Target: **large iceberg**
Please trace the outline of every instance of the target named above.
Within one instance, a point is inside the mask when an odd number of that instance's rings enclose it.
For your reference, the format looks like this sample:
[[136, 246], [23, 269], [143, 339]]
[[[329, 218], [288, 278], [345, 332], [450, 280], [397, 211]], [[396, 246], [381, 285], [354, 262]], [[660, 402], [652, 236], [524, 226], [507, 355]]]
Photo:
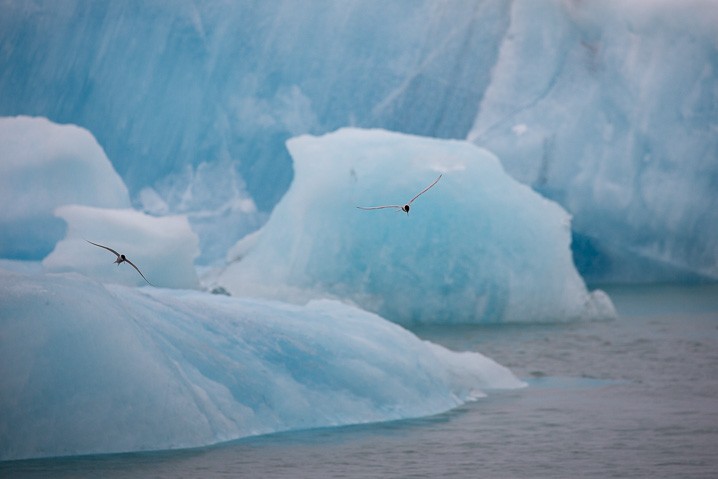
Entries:
[[469, 139], [497, 153], [509, 173], [560, 203], [574, 216], [575, 248], [578, 265], [590, 281], [718, 279], [718, 37], [718, 3], [706, 1], [628, 1], [570, 2], [522, 0], [512, 2], [511, 21]]
[[200, 446], [252, 435], [285, 430], [371, 422], [436, 414], [482, 396], [486, 390], [524, 386], [505, 368], [477, 353], [457, 353], [421, 340], [399, 326], [340, 302], [318, 301], [301, 306], [188, 291], [104, 285], [75, 273], [51, 274], [22, 274], [0, 271], [0, 460], [66, 455], [164, 449]]
[[107, 208], [128, 208], [130, 204], [128, 190], [108, 159], [102, 148], [88, 131], [73, 125], [57, 125], [43, 118], [18, 117], [14, 118], [0, 118], [0, 224], [0, 257], [39, 260], [51, 251], [55, 244], [65, 234], [65, 223], [54, 215], [55, 208], [67, 204], [79, 204]]
[[[571, 319], [612, 317], [615, 313], [608, 297], [602, 291], [589, 292], [574, 266], [570, 248], [570, 217], [561, 207], [507, 176], [496, 157], [466, 141], [433, 139], [377, 130], [344, 129], [320, 137], [304, 136], [290, 140], [287, 145], [294, 159], [295, 180], [264, 226], [252, 239], [241, 242], [236, 251], [243, 254], [218, 277], [217, 283], [236, 295], [263, 296], [298, 302], [324, 296], [343, 298], [399, 323], [459, 323], [513, 321], [562, 321]], [[441, 174], [441, 181], [413, 204], [409, 215], [394, 209], [363, 211], [356, 206], [404, 203]]]

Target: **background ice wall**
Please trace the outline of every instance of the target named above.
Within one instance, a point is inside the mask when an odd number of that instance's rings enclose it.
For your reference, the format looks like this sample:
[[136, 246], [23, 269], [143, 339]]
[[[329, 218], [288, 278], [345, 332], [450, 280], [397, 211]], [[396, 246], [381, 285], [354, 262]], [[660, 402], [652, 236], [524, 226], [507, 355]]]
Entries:
[[[309, 2], [205, 1], [94, 2], [89, 0], [7, 0], [0, 8], [0, 115], [33, 114], [90, 129], [128, 186], [134, 203], [152, 213], [185, 214], [201, 229], [202, 263], [219, 259], [224, 246], [259, 225], [289, 186], [293, 172], [283, 141], [300, 133], [320, 134], [347, 125], [384, 128], [429, 136], [471, 139], [497, 152], [509, 172], [560, 203], [574, 215], [574, 254], [581, 272], [592, 279], [685, 279], [716, 276], [715, 216], [716, 140], [716, 3], [711, 1], [680, 0], [583, 2], [570, 0], [382, 1]], [[239, 176], [220, 201], [202, 195], [202, 181], [220, 171]], [[215, 219], [234, 237], [220, 245]]]
[[87, 127], [104, 146], [133, 195], [170, 173], [180, 172], [184, 166], [230, 159], [235, 161], [259, 210], [268, 211], [287, 189], [293, 173], [283, 141], [300, 133], [318, 133], [349, 124], [379, 126], [433, 136], [462, 137], [468, 132], [490, 74], [487, 66], [493, 63], [507, 18], [507, 4], [502, 0], [463, 2], [351, 0], [306, 2], [249, 0], [196, 2], [192, 0], [164, 1], [97, 2], [90, 0], [10, 0], [0, 6], [0, 91], [13, 93], [0, 95], [0, 115], [30, 114]]
[[718, 5], [714, 2], [649, 1], [547, 2], [526, 0], [513, 2], [509, 29], [469, 139], [496, 152], [512, 175], [565, 206], [574, 215], [574, 249], [579, 266], [588, 280], [670, 280], [703, 277], [718, 279], [718, 48]]

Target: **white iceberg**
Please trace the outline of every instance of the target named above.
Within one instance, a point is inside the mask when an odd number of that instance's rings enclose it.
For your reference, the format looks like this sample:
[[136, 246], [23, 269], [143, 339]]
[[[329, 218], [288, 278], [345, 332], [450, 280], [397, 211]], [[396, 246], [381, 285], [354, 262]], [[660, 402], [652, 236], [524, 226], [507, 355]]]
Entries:
[[92, 245], [88, 241], [104, 245], [124, 255], [138, 267], [151, 285], [172, 288], [199, 288], [199, 282], [193, 261], [199, 254], [199, 241], [185, 216], [173, 216], [155, 217], [130, 209], [117, 210], [74, 205], [67, 205], [57, 209], [56, 214], [68, 224], [67, 235], [42, 262], [43, 267], [49, 272], [78, 272], [104, 282], [141, 286], [148, 284], [129, 264], [113, 265], [116, 257], [110, 252]]
[[0, 257], [19, 259], [40, 259], [48, 253], [64, 233], [64, 223], [52, 215], [57, 207], [67, 204], [80, 204], [106, 208], [128, 208], [130, 204], [128, 190], [94, 137], [85, 129], [72, 125], [59, 125], [42, 118], [18, 117], [0, 117], [0, 224]]

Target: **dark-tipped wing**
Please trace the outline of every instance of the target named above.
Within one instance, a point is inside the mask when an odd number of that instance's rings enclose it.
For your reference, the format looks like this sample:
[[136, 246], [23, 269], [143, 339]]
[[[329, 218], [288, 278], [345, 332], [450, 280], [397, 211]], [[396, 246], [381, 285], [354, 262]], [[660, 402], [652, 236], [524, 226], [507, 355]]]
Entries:
[[443, 175], [441, 173], [432, 183], [419, 193], [410, 200], [407, 204], [409, 204], [409, 205], [421, 195], [427, 191], [431, 188], [440, 180]]
[[129, 260], [130, 259], [125, 258], [125, 262], [126, 262], [132, 266], [143, 278], [146, 282], [152, 286], [154, 286], [153, 284], [149, 282], [143, 274], [136, 265]]
[[113, 253], [118, 257], [120, 256], [120, 254], [114, 250], [106, 246], [92, 242], [88, 240], [85, 240], [89, 243], [92, 244], [101, 248], [103, 248]]
[[381, 206], [367, 207], [357, 206], [358, 209], [367, 210], [373, 210], [380, 209], [393, 208], [400, 209], [400, 210], [404, 207], [397, 205], [385, 205]]

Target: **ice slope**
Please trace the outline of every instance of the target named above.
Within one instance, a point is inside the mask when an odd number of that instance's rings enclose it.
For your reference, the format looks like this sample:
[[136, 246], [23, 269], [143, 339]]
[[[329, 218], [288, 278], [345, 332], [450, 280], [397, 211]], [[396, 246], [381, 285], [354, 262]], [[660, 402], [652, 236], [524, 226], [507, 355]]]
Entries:
[[[496, 157], [466, 141], [433, 139], [377, 130], [345, 129], [319, 137], [301, 136], [287, 142], [294, 161], [295, 179], [261, 231], [235, 248], [241, 257], [220, 274], [217, 283], [235, 295], [264, 296], [298, 302], [324, 296], [350, 299], [363, 308], [400, 323], [463, 323], [513, 321], [560, 321], [572, 319], [613, 317], [615, 313], [608, 297], [602, 291], [588, 292], [573, 263], [570, 248], [570, 217], [561, 207], [507, 176]], [[363, 211], [356, 207], [405, 203], [442, 173], [442, 179], [413, 204], [409, 215], [394, 209]]]
[[104, 285], [78, 274], [19, 274], [0, 269], [0, 460], [83, 454], [167, 449], [200, 446], [247, 436], [285, 430], [370, 422], [421, 416], [441, 412], [482, 396], [484, 390], [524, 386], [505, 368], [477, 353], [457, 353], [421, 340], [404, 329], [377, 316], [337, 302], [323, 301], [297, 306], [261, 300], [239, 299], [198, 292]]
[[469, 139], [497, 153], [509, 173], [560, 203], [573, 215], [576, 259], [587, 278], [596, 281], [686, 280], [702, 276], [718, 280], [718, 50], [718, 3], [706, 1], [631, 1], [573, 2], [520, 0], [512, 3], [510, 24]]
[[57, 207], [72, 203], [107, 208], [128, 208], [130, 204], [128, 190], [108, 159], [102, 148], [88, 131], [73, 125], [57, 125], [43, 118], [18, 117], [14, 118], [0, 118], [0, 210], [0, 257], [39, 260], [51, 251], [55, 244], [64, 235], [65, 227], [63, 222], [53, 214]]

